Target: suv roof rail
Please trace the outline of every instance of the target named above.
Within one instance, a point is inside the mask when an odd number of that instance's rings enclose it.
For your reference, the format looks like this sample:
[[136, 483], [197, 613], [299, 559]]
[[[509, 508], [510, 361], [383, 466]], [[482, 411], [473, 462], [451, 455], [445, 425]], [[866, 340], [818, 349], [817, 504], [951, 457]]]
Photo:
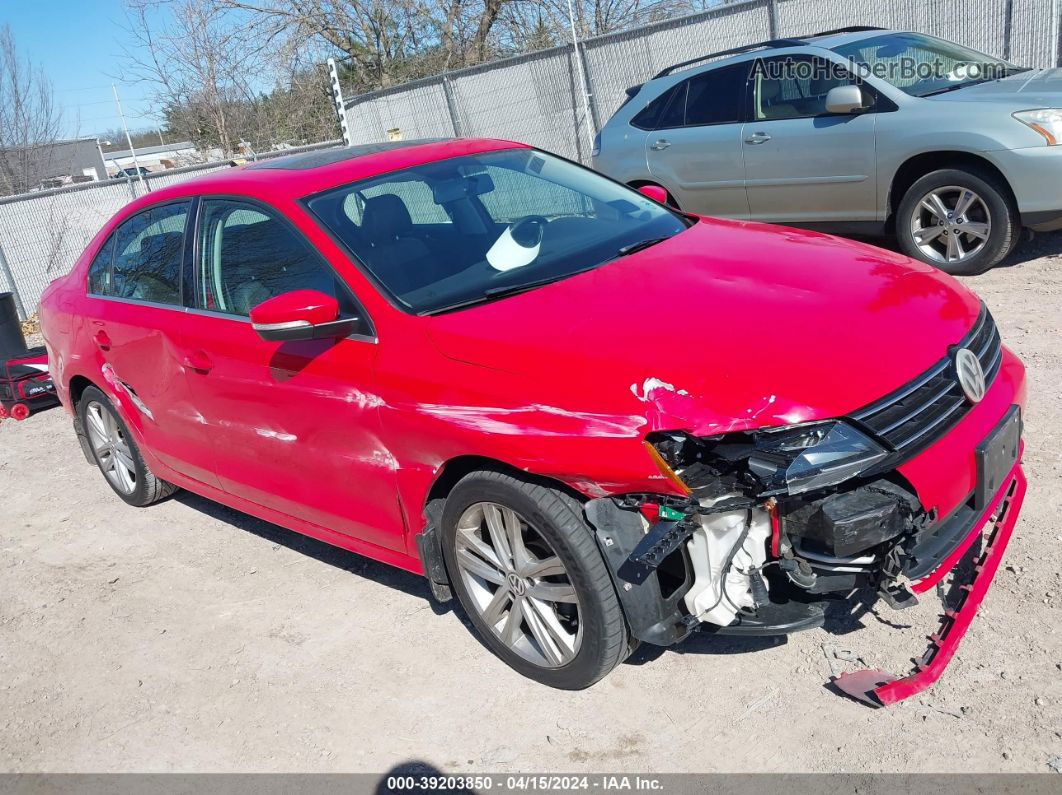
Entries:
[[807, 43], [796, 38], [778, 38], [715, 52], [672, 65], [654, 75], [652, 79], [656, 79], [667, 75], [679, 69], [714, 58], [739, 54], [759, 49], [766, 49], [797, 46], [803, 46]]
[[808, 45], [806, 39], [836, 34], [862, 32], [887, 29], [875, 26], [854, 25], [805, 35], [773, 39], [715, 52], [669, 66], [654, 75], [652, 80], [668, 75], [677, 70], [698, 63], [715, 58], [748, 52], [759, 49], [767, 49]]
[[838, 34], [862, 32], [882, 30], [888, 29], [877, 26], [854, 25], [818, 32], [802, 38], [811, 38]]

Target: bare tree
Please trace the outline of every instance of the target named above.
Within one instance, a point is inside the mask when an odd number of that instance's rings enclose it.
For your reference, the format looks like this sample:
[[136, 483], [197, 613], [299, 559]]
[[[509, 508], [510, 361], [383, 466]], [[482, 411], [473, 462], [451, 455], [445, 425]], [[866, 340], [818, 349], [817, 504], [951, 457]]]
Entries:
[[29, 189], [37, 175], [47, 170], [51, 153], [50, 144], [59, 138], [62, 125], [62, 116], [54, 101], [52, 85], [41, 69], [19, 54], [10, 27], [5, 24], [0, 29], [0, 190], [8, 194], [21, 193]]
[[217, 5], [249, 12], [275, 36], [289, 35], [301, 42], [315, 40], [346, 56], [348, 76], [354, 90], [368, 90], [487, 60], [495, 54], [491, 34], [503, 8], [513, 0], [213, 0]]
[[235, 151], [239, 141], [240, 115], [256, 95], [251, 82], [259, 78], [264, 44], [247, 26], [223, 13], [209, 0], [129, 0], [128, 31], [131, 43], [127, 45], [124, 77], [137, 79], [153, 86], [156, 105], [170, 109], [197, 143], [218, 146], [227, 156]]

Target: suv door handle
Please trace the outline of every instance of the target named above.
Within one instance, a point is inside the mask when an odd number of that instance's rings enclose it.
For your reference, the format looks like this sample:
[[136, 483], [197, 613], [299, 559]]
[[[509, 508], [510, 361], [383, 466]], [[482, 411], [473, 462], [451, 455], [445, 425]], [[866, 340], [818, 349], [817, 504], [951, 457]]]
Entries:
[[671, 146], [671, 142], [666, 139], [659, 139], [652, 144], [651, 143], [650, 149], [657, 151], [666, 149]]
[[753, 133], [744, 139], [746, 143], [753, 145], [764, 143], [771, 140], [771, 136], [763, 131]]
[[213, 368], [213, 363], [207, 354], [202, 351], [196, 351], [185, 356], [183, 362], [184, 366], [202, 374], [209, 373]]
[[111, 348], [111, 341], [106, 332], [101, 330], [96, 333], [93, 337], [93, 341], [100, 350], [107, 351]]

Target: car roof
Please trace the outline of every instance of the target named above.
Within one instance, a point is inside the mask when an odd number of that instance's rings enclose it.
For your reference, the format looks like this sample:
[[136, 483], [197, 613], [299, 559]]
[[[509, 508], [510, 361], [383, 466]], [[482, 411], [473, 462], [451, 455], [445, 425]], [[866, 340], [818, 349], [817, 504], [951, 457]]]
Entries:
[[721, 52], [717, 60], [707, 60], [713, 58], [711, 54], [669, 67], [658, 73], [645, 84], [677, 76], [688, 77], [699, 72], [760, 58], [782, 56], [790, 53], [805, 52], [812, 48], [829, 49], [860, 40], [874, 38], [882, 35], [906, 32], [901, 30], [878, 28], [830, 31], [814, 34], [781, 38], [749, 45], [747, 49], [743, 48]]
[[163, 200], [206, 194], [236, 194], [268, 199], [297, 199], [354, 181], [425, 163], [466, 155], [512, 148], [529, 148], [527, 144], [497, 139], [473, 138], [469, 139], [423, 139], [340, 147], [264, 160], [213, 172], [149, 193], [129, 205], [137, 210]]

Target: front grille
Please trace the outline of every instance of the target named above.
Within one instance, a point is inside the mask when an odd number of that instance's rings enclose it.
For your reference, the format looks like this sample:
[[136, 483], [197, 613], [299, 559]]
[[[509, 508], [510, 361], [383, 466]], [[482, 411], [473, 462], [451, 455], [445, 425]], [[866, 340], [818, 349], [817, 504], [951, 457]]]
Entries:
[[[913, 455], [931, 444], [943, 435], [963, 417], [970, 407], [958, 382], [952, 357], [947, 355], [927, 371], [905, 386], [868, 406], [849, 415], [898, 452]], [[974, 351], [980, 361], [987, 385], [991, 385], [999, 369], [1002, 353], [1000, 337], [994, 322], [986, 307], [982, 305], [980, 314], [972, 329], [957, 345]]]

